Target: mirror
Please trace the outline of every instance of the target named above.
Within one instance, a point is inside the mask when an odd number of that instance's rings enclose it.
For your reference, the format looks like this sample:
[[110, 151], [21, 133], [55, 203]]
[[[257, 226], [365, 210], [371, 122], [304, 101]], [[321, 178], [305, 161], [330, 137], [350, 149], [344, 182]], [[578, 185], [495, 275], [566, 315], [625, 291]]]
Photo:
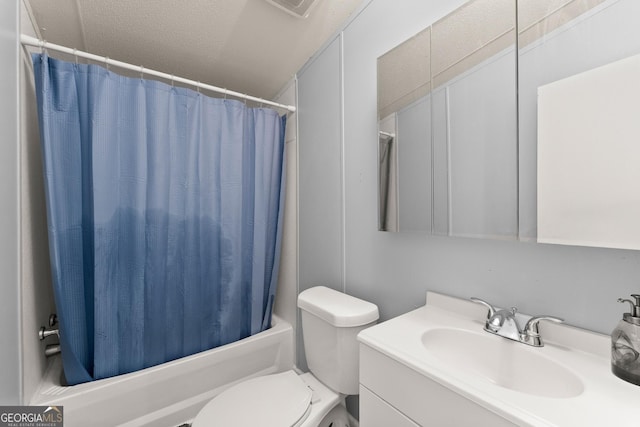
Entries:
[[439, 234], [456, 236], [513, 239], [517, 238], [517, 101], [516, 0], [475, 0], [467, 3], [432, 25], [432, 73], [433, 77], [432, 114], [434, 165], [434, 231]]
[[[638, 231], [639, 178], [637, 172], [637, 129], [633, 128], [638, 116], [637, 98], [632, 98], [638, 83], [625, 80], [624, 66], [632, 66], [633, 60], [617, 62], [640, 53], [640, 2], [633, 0], [518, 0], [519, 153], [519, 166], [519, 232], [521, 240], [602, 247], [640, 248], [640, 235]], [[626, 99], [632, 105], [624, 105]], [[631, 124], [631, 129], [622, 129]]]
[[640, 195], [637, 188], [640, 183], [640, 122], [637, 108], [640, 98], [640, 54], [542, 86], [538, 88], [538, 169], [537, 192], [538, 242], [634, 249], [640, 249]]
[[[515, 0], [474, 0], [468, 2], [431, 26], [378, 59], [378, 105], [380, 204], [380, 230], [424, 232], [445, 235], [513, 239], [517, 238], [517, 122]], [[382, 140], [392, 141], [387, 146]], [[390, 147], [390, 156], [384, 147]]]
[[[580, 156], [570, 156], [561, 161], [557, 153], [550, 156], [557, 163], [554, 170], [546, 161], [538, 162], [539, 151], [549, 144], [539, 142], [539, 116], [574, 124], [565, 128], [585, 130], [585, 115], [569, 116], [577, 110], [575, 105], [550, 112], [550, 106], [562, 104], [556, 97], [539, 104], [538, 97], [549, 85], [640, 53], [640, 1], [626, 0], [471, 0], [414, 37], [378, 59], [378, 118], [379, 136], [392, 137], [386, 204], [387, 229], [457, 236], [468, 236], [591, 246], [640, 248], [640, 236], [632, 243], [611, 239], [613, 227], [601, 222], [586, 222], [585, 216], [595, 218], [612, 217], [610, 207], [616, 203], [616, 212], [630, 213], [627, 217], [636, 218], [637, 191], [624, 185], [640, 179], [629, 173], [620, 177], [622, 159], [634, 159], [637, 154], [628, 152], [621, 157], [611, 157], [614, 146], [621, 150], [621, 138], [612, 139], [620, 129], [608, 131], [602, 118], [604, 114], [620, 118], [628, 107], [614, 113], [614, 106], [622, 106], [615, 94], [632, 90], [629, 82], [626, 90], [614, 90], [614, 86], [592, 83], [581, 89], [583, 105], [596, 85], [612, 100], [610, 105], [592, 98], [588, 103], [604, 107], [590, 112], [603, 138], [610, 133], [609, 148], [574, 145], [566, 149], [580, 152]], [[555, 175], [579, 176], [576, 164], [586, 162], [584, 155], [600, 160], [598, 176], [586, 174], [573, 182], [590, 182], [592, 191], [581, 190], [586, 200], [572, 201], [572, 210], [562, 209], [548, 195], [560, 178]], [[548, 212], [548, 207], [559, 208], [553, 215], [562, 219], [558, 228], [572, 231], [570, 236], [562, 236], [556, 229], [551, 237], [541, 227], [547, 219], [538, 217], [541, 210]], [[596, 186], [624, 195], [615, 202], [592, 189]], [[630, 237], [638, 226], [629, 224], [618, 228], [617, 233]], [[584, 134], [566, 135], [561, 140], [585, 141]], [[570, 200], [567, 194], [579, 191], [575, 188], [553, 198]], [[580, 172], [597, 169], [594, 164]], [[613, 216], [618, 225], [622, 223], [621, 217]], [[607, 181], [605, 177], [618, 177], [616, 181]], [[589, 234], [599, 229], [599, 236]]]
[[431, 232], [432, 192], [431, 176], [430, 111], [430, 93], [431, 89], [430, 68], [430, 27], [378, 58], [378, 114], [379, 164], [379, 231], [398, 231]]

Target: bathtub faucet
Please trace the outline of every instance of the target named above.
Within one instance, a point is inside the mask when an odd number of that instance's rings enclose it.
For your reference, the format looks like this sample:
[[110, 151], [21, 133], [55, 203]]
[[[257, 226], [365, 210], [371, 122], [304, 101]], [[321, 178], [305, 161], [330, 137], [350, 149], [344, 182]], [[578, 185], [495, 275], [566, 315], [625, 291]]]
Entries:
[[54, 344], [52, 345], [47, 345], [45, 349], [45, 356], [47, 357], [52, 356], [61, 352], [61, 348], [59, 344]]
[[[59, 329], [53, 329], [57, 324], [57, 318], [56, 314], [51, 314], [49, 317], [49, 329], [43, 326], [40, 329], [38, 335], [41, 341], [50, 336], [54, 335], [59, 338]], [[53, 344], [51, 345], [47, 345], [45, 349], [45, 354], [47, 357], [51, 356], [60, 352], [60, 344]]]
[[40, 328], [39, 333], [39, 339], [42, 340], [50, 336], [55, 335], [59, 337], [59, 330], [57, 329], [46, 329], [44, 326]]

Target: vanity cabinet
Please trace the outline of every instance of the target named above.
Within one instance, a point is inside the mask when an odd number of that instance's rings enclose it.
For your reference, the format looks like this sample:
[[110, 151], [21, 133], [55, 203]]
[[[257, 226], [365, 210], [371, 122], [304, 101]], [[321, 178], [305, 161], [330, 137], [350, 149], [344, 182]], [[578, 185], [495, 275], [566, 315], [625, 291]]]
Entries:
[[433, 426], [444, 427], [475, 426], [512, 427], [516, 425], [485, 408], [452, 391], [421, 373], [391, 358], [370, 346], [360, 343], [360, 427], [386, 427], [391, 426], [404, 427], [423, 426], [428, 427]]

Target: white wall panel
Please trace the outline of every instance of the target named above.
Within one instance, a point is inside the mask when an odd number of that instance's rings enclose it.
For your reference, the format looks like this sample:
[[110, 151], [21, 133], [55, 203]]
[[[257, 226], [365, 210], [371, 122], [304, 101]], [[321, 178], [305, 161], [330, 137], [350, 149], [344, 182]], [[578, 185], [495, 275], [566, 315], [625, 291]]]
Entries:
[[[343, 218], [342, 187], [342, 151], [341, 62], [341, 51], [339, 36], [321, 52], [298, 76], [298, 113], [299, 136], [298, 147], [299, 259], [298, 287], [300, 292], [313, 286], [322, 285], [343, 291]], [[299, 344], [298, 364], [302, 367], [307, 366]], [[298, 327], [298, 338], [301, 342], [301, 331]]]
[[14, 0], [0, 2], [0, 84], [0, 129], [2, 129], [2, 140], [0, 146], [0, 199], [2, 203], [2, 214], [0, 218], [0, 266], [0, 324], [3, 330], [3, 343], [0, 347], [0, 404], [21, 404], [22, 386], [22, 368], [20, 358], [21, 341], [20, 304], [20, 282], [19, 265], [20, 247], [19, 243], [20, 231], [19, 211], [20, 207], [19, 186], [19, 166], [18, 67], [19, 1]]
[[[21, 50], [20, 59], [20, 146], [21, 168], [20, 176], [21, 200], [21, 300], [23, 336], [22, 341], [22, 362], [24, 367], [22, 401], [28, 404], [37, 389], [47, 365], [47, 360], [44, 354], [45, 345], [57, 343], [55, 336], [41, 342], [36, 334], [39, 328], [47, 325], [49, 315], [55, 311], [51, 281], [44, 183], [35, 90], [32, 61], [28, 52]], [[23, 1], [21, 1], [21, 33], [36, 36]]]
[[[297, 213], [298, 206], [297, 199], [297, 113], [290, 113], [287, 117], [285, 140], [286, 162], [286, 188], [284, 212], [284, 223], [278, 284], [274, 308], [274, 313], [283, 318], [297, 329], [297, 309], [296, 305], [298, 292], [297, 279], [298, 268]], [[281, 103], [289, 105], [297, 105], [297, 82], [294, 78], [275, 100]]]
[[338, 289], [342, 288], [342, 168], [340, 46], [340, 39], [336, 38], [298, 77], [299, 83], [299, 218], [300, 225], [299, 240], [300, 291], [320, 284]]

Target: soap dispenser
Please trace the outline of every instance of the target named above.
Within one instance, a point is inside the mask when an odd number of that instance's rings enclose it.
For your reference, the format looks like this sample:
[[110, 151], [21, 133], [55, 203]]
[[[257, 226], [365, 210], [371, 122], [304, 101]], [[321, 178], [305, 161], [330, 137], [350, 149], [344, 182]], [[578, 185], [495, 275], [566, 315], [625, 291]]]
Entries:
[[628, 299], [619, 298], [618, 302], [623, 303], [625, 302], [630, 304], [630, 312], [624, 314], [622, 319], [612, 333], [611, 364], [613, 374], [624, 380], [639, 386], [640, 384], [640, 295], [632, 294], [635, 302]]

